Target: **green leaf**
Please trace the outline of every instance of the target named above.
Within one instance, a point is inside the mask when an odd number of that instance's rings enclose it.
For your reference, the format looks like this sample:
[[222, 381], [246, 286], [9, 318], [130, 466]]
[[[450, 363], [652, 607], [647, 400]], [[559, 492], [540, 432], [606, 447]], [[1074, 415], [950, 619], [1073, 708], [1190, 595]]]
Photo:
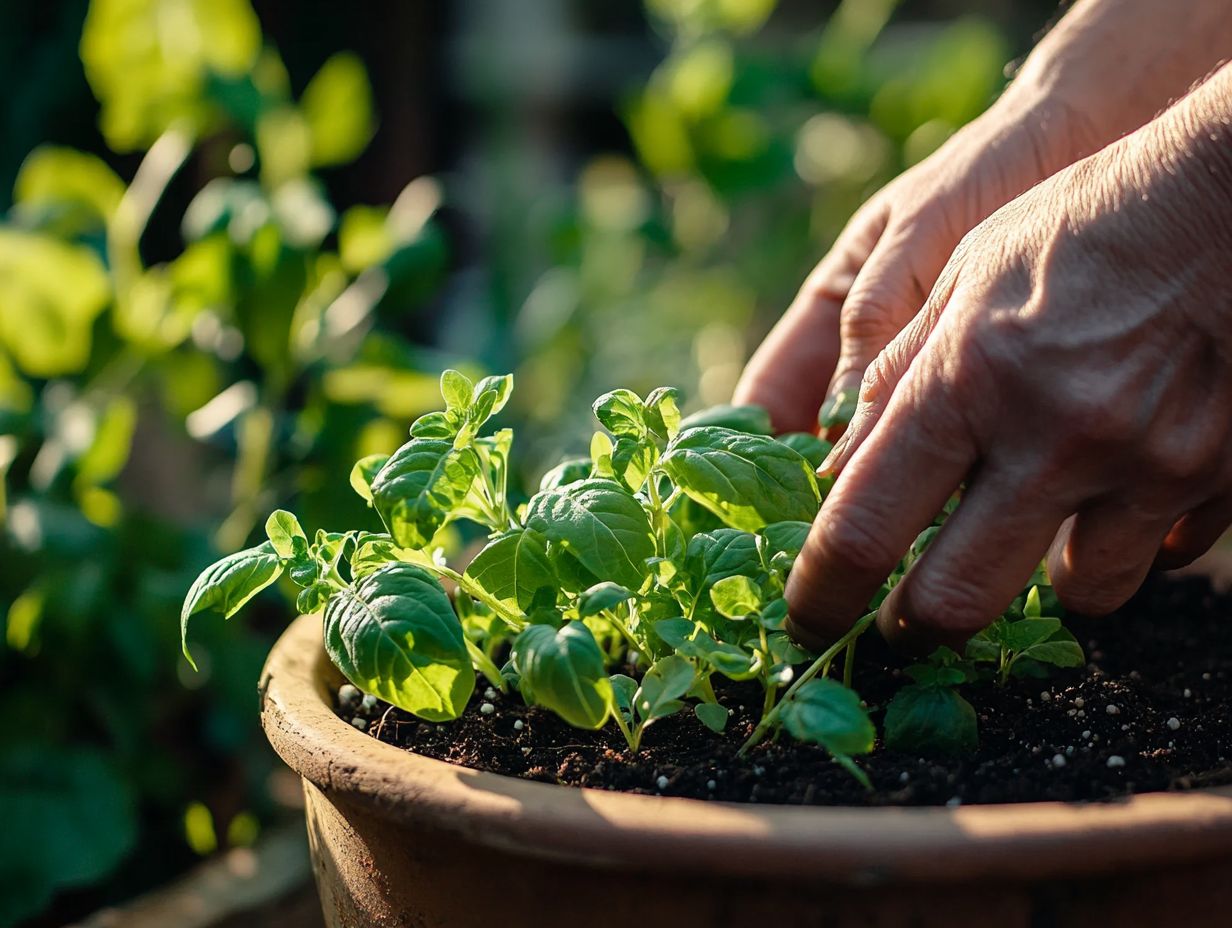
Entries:
[[573, 458], [565, 460], [544, 474], [540, 482], [539, 491], [554, 490], [585, 479], [590, 475], [592, 467], [591, 458]]
[[634, 707], [642, 720], [648, 722], [673, 714], [683, 707], [681, 700], [688, 692], [693, 684], [696, 674], [694, 666], [686, 659], [678, 655], [670, 655], [657, 661], [646, 671], [633, 701]]
[[464, 574], [473, 584], [511, 612], [525, 612], [529, 610], [536, 593], [543, 588], [556, 589], [557, 581], [547, 555], [545, 537], [531, 528], [506, 533], [490, 541], [471, 562]]
[[347, 678], [359, 688], [428, 721], [445, 721], [459, 717], [474, 688], [475, 676], [460, 623], [443, 589], [427, 571], [412, 564], [387, 564], [331, 597], [324, 615], [325, 644], [331, 658]]
[[1030, 648], [1047, 640], [1063, 627], [1061, 621], [1055, 618], [1025, 618], [1018, 620], [1004, 623], [1000, 628], [1001, 643], [1012, 652], [1023, 652]]
[[352, 468], [349, 477], [350, 484], [357, 494], [370, 503], [373, 501], [371, 486], [376, 475], [388, 460], [389, 456], [381, 454], [370, 454], [357, 461]]
[[289, 559], [296, 554], [296, 547], [293, 543], [293, 539], [297, 538], [302, 539], [304, 543], [303, 548], [307, 547], [307, 538], [296, 516], [291, 512], [284, 510], [277, 510], [268, 517], [265, 526], [267, 536], [274, 549], [281, 559]]
[[267, 542], [259, 546], [243, 550], [223, 558], [205, 569], [192, 584], [184, 601], [181, 613], [181, 642], [184, 655], [195, 670], [196, 666], [188, 650], [186, 635], [190, 617], [206, 609], [215, 609], [223, 613], [224, 618], [229, 618], [254, 596], [274, 582], [283, 571], [279, 556], [271, 543]]
[[334, 590], [330, 584], [323, 582], [316, 582], [301, 590], [297, 597], [296, 608], [299, 614], [304, 615], [316, 613], [326, 606]]
[[598, 579], [613, 581], [631, 589], [639, 588], [648, 572], [647, 560], [655, 555], [655, 543], [646, 512], [634, 497], [616, 482], [600, 478], [590, 478], [558, 489], [539, 493], [529, 501], [526, 513], [526, 524], [561, 546]]
[[440, 380], [440, 390], [448, 410], [452, 412], [464, 412], [471, 406], [475, 387], [471, 380], [457, 370], [447, 369], [442, 374]]
[[132, 786], [96, 748], [19, 741], [7, 743], [0, 753], [0, 833], [0, 924], [13, 925], [41, 912], [57, 891], [105, 881], [135, 846], [138, 829], [138, 817]]
[[735, 406], [731, 405], [718, 405], [695, 413], [683, 419], [679, 424], [680, 431], [701, 427], [718, 427], [744, 433], [768, 436], [774, 433], [769, 414], [763, 407], [752, 405]]
[[695, 623], [681, 617], [657, 620], [653, 625], [654, 631], [663, 642], [681, 655], [704, 661], [713, 668], [733, 680], [749, 679], [754, 662], [752, 654], [733, 644], [717, 641], [705, 632], [697, 632]]
[[578, 599], [578, 609], [579, 617], [584, 618], [596, 615], [604, 611], [612, 608], [632, 598], [634, 594], [626, 588], [610, 581], [606, 581], [595, 585], [584, 591]]
[[729, 718], [728, 710], [717, 703], [702, 702], [694, 705], [694, 712], [697, 717], [706, 727], [715, 732], [722, 734]]
[[513, 389], [513, 374], [492, 375], [482, 378], [475, 386], [473, 396], [476, 405], [482, 403], [486, 413], [486, 418], [496, 415], [505, 407]]
[[858, 392], [853, 390], [839, 392], [825, 404], [819, 414], [819, 425], [823, 428], [829, 428], [839, 425], [845, 425], [849, 424], [854, 415], [858, 405]]
[[1068, 630], [1062, 627], [1056, 631], [1045, 641], [1029, 647], [1021, 652], [1021, 656], [1058, 667], [1082, 667], [1086, 659], [1082, 647]]
[[785, 521], [771, 524], [762, 529], [760, 533], [766, 540], [772, 553], [784, 553], [794, 559], [802, 549], [811, 528], [811, 523], [800, 521]]
[[1038, 618], [1042, 616], [1041, 607], [1040, 594], [1038, 586], [1032, 586], [1029, 591], [1025, 600], [1023, 608], [1023, 613], [1025, 617], [1032, 618]]
[[615, 435], [636, 438], [646, 434], [645, 407], [640, 397], [628, 389], [618, 389], [600, 396], [592, 406], [594, 414], [601, 424]]
[[436, 533], [453, 515], [455, 510], [464, 502], [480, 472], [481, 463], [471, 448], [455, 449], [451, 442], [433, 439], [413, 438], [394, 453], [374, 477], [371, 486], [374, 505], [394, 539], [402, 547], [421, 548], [428, 544]]
[[811, 433], [799, 432], [785, 434], [778, 437], [779, 441], [795, 450], [808, 461], [811, 467], [815, 469], [819, 467], [831, 449], [831, 444]]
[[623, 674], [613, 674], [609, 678], [612, 686], [615, 703], [618, 709], [627, 714], [632, 712], [633, 701], [638, 688], [638, 683], [632, 678]]
[[788, 605], [784, 597], [777, 597], [769, 602], [762, 608], [759, 618], [760, 624], [769, 630], [774, 631], [782, 629], [788, 616]]
[[101, 228], [110, 220], [124, 193], [124, 184], [114, 172], [97, 156], [65, 147], [42, 145], [30, 153], [22, 164], [15, 182], [13, 199], [21, 216], [50, 219], [48, 226], [67, 237], [73, 237], [94, 228]]
[[650, 474], [658, 457], [657, 449], [648, 441], [621, 436], [615, 441], [611, 456], [611, 466], [614, 475], [631, 491], [636, 492], [641, 488]]
[[748, 531], [756, 531], [771, 523], [786, 521], [812, 521], [820, 502], [820, 493], [811, 467], [796, 451], [770, 438], [714, 427], [684, 429], [669, 445], [659, 464], [676, 485], [694, 500], [714, 513], [730, 526]]
[[719, 614], [731, 619], [742, 619], [757, 613], [761, 603], [762, 591], [755, 582], [744, 576], [731, 576], [717, 582], [710, 588], [710, 597]]
[[885, 744], [889, 749], [921, 755], [970, 753], [978, 747], [978, 721], [974, 708], [958, 693], [948, 686], [908, 685], [898, 691], [887, 708], [884, 723]]
[[0, 227], [0, 346], [24, 372], [39, 379], [82, 372], [90, 357], [95, 320], [105, 308], [111, 296], [111, 282], [95, 251], [45, 236]]
[[417, 418], [410, 427], [410, 436], [417, 438], [447, 440], [452, 445], [459, 430], [459, 423], [455, 416], [442, 412], [431, 412]]
[[399, 549], [390, 536], [382, 533], [362, 533], [356, 540], [355, 548], [350, 558], [351, 576], [357, 580], [361, 577], [376, 570], [388, 563], [399, 561]]
[[709, 532], [698, 533], [691, 538], [686, 549], [685, 570], [693, 580], [693, 591], [700, 593], [727, 577], [740, 575], [751, 577], [761, 575], [762, 567], [755, 535], [736, 529], [722, 528]]
[[647, 397], [645, 403], [647, 411], [647, 423], [650, 429], [665, 440], [673, 439], [680, 429], [681, 418], [678, 406], [679, 391], [669, 387], [660, 387], [654, 389]]
[[520, 687], [527, 701], [552, 710], [574, 727], [597, 730], [606, 721], [615, 701], [612, 684], [605, 670], [603, 654], [589, 629], [582, 622], [569, 622], [559, 629], [546, 625], [531, 625], [518, 635], [513, 644], [512, 659], [520, 678]]
[[833, 754], [850, 755], [869, 753], [874, 745], [875, 729], [855, 692], [828, 678], [817, 678], [803, 684], [792, 699], [783, 703], [781, 711], [783, 723], [790, 734], [799, 740], [821, 744]]
[[365, 149], [375, 130], [371, 90], [362, 60], [351, 52], [341, 52], [330, 57], [307, 85], [300, 102], [309, 133], [312, 164], [318, 166], [338, 165], [352, 161]]

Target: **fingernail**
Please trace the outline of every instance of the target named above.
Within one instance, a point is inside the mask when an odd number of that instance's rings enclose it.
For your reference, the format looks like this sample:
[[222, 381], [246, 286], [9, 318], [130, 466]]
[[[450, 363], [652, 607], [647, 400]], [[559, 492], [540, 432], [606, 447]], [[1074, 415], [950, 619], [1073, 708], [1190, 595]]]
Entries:
[[829, 476], [841, 459], [849, 441], [849, 434], [845, 434], [844, 436], [834, 443], [830, 451], [824, 459], [817, 469], [816, 474], [819, 478]]
[[790, 614], [784, 623], [784, 629], [791, 639], [808, 650], [818, 653], [825, 650], [830, 642], [825, 638], [808, 629], [802, 627], [792, 619]]

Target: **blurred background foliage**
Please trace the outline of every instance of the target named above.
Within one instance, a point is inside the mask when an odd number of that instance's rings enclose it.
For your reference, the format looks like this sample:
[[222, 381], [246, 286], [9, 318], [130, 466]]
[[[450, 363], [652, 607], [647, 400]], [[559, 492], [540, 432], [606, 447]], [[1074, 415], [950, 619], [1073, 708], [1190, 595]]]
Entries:
[[317, 0], [70, 0], [39, 4], [0, 3], [0, 78], [10, 90], [0, 120], [0, 270], [0, 545], [5, 566], [0, 582], [0, 923], [55, 924], [158, 883], [219, 847], [253, 842], [286, 798], [256, 724], [255, 684], [268, 645], [290, 613], [273, 592], [253, 622], [201, 622], [194, 638], [203, 673], [192, 675], [178, 655], [178, 603], [197, 571], [219, 552], [243, 545], [270, 507], [293, 506], [311, 528], [360, 524], [366, 512], [345, 483], [353, 459], [399, 445], [408, 420], [434, 405], [439, 370], [516, 371], [517, 391], [506, 418], [520, 429], [517, 465], [526, 484], [589, 432], [589, 399], [612, 387], [682, 386], [692, 407], [726, 400], [747, 356], [860, 200], [978, 114], [1002, 85], [1004, 62], [1022, 53], [1050, 10], [1045, 2], [684, 0], [595, 5], [576, 0], [467, 0], [453, 4], [375, 3], [353, 10]]

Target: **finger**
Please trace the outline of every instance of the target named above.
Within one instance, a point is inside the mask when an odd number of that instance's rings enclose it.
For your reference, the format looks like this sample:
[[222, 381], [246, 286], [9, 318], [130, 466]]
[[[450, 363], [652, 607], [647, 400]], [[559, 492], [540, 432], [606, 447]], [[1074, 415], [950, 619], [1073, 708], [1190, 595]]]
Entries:
[[1232, 524], [1232, 495], [1221, 495], [1196, 508], [1179, 519], [1165, 537], [1157, 556], [1155, 565], [1158, 569], [1171, 570], [1186, 566], [1210, 549], [1224, 534]]
[[786, 594], [790, 609], [790, 631], [807, 644], [839, 635], [859, 616], [920, 531], [932, 521], [975, 462], [975, 448], [959, 414], [959, 405], [948, 402], [939, 384], [930, 374], [925, 351], [895, 392], [880, 422], [842, 473], [818, 515], [789, 577]]
[[751, 358], [735, 390], [734, 403], [763, 405], [769, 412], [776, 431], [815, 431], [818, 413], [839, 354], [839, 320], [841, 307], [860, 269], [873, 250], [885, 226], [885, 215], [882, 209], [870, 209], [858, 214], [802, 287], [795, 300]]
[[1174, 520], [1141, 509], [1122, 500], [1108, 499], [1083, 508], [1065, 524], [1052, 545], [1048, 559], [1048, 568], [1053, 587], [1060, 601], [1068, 610], [1085, 615], [1106, 615], [1123, 605], [1141, 585], [1149, 571]]
[[932, 334], [940, 317], [940, 311], [929, 306], [915, 316], [872, 361], [864, 371], [860, 387], [858, 405], [850, 423], [834, 445], [817, 472], [822, 475], [839, 473], [871, 433], [881, 419], [900, 381]]
[[897, 649], [922, 654], [943, 643], [961, 652], [966, 641], [1004, 611], [1032, 577], [1069, 509], [1049, 489], [1029, 490], [1033, 483], [1023, 480], [1021, 473], [991, 467], [977, 476], [963, 493], [962, 501], [920, 559], [890, 593], [879, 610], [877, 622], [884, 637]]
[[[840, 352], [828, 392], [829, 398], [858, 392], [865, 370], [922, 307], [949, 254], [946, 250], [937, 251], [934, 238], [926, 235], [922, 241], [918, 225], [893, 226], [884, 233], [857, 276], [842, 307], [840, 315]], [[833, 439], [839, 437], [833, 432], [826, 437]]]

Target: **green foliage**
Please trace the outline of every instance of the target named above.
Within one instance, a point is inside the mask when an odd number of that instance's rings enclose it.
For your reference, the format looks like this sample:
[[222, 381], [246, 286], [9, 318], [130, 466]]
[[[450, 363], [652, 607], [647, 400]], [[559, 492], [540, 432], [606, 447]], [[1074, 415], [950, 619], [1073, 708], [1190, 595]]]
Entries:
[[[876, 733], [868, 711], [850, 685], [855, 644], [875, 617], [871, 612], [823, 654], [812, 656], [787, 639], [785, 581], [820, 503], [820, 492], [804, 457], [776, 438], [677, 421], [674, 392], [656, 389], [645, 401], [631, 390], [612, 391], [595, 402], [595, 416], [611, 431], [595, 433], [588, 474], [571, 463], [522, 506], [509, 506], [502, 487], [511, 435], [465, 432], [509, 399], [510, 378], [489, 378], [477, 384], [449, 369], [439, 380], [445, 411], [427, 413], [411, 425], [412, 440], [380, 467], [370, 486], [373, 508], [388, 532], [318, 533], [310, 544], [294, 516], [279, 510], [267, 521], [268, 544], [222, 560], [202, 574], [190, 593], [185, 618], [210, 604], [227, 614], [265, 578], [284, 569], [301, 588], [300, 611], [324, 609], [326, 649], [353, 684], [431, 722], [459, 716], [480, 672], [503, 690], [513, 683], [527, 703], [549, 709], [576, 727], [597, 729], [611, 720], [636, 752], [649, 726], [692, 705], [697, 719], [717, 733], [725, 730], [729, 712], [715, 698], [713, 676], [758, 681], [764, 692], [763, 712], [743, 751], [774, 730], [822, 746], [855, 777], [868, 782], [853, 758], [872, 751]], [[975, 713], [954, 688], [982, 676], [978, 661], [941, 648], [928, 662], [906, 668], [911, 680], [886, 707], [885, 742], [894, 749], [936, 754], [971, 750], [977, 741]], [[1058, 656], [1064, 633], [1059, 619], [1043, 618], [1037, 585], [994, 628], [1006, 666]], [[489, 536], [461, 574], [440, 555], [434, 536], [453, 521], [473, 522]], [[623, 441], [644, 461], [637, 480], [615, 480], [613, 462]], [[719, 526], [695, 532], [689, 507], [696, 493]], [[936, 533], [924, 533], [879, 596], [879, 600]], [[372, 461], [351, 476], [363, 494]], [[472, 464], [452, 473], [440, 463], [464, 457]], [[841, 655], [844, 682], [831, 678], [831, 666]], [[502, 671], [494, 661], [505, 653], [511, 659]], [[440, 581], [456, 588], [452, 604]]]
[[[12, 208], [0, 220], [0, 547], [6, 566], [0, 584], [3, 811], [21, 842], [0, 843], [0, 923], [40, 910], [58, 889], [102, 883], [116, 896], [168, 879], [205, 850], [184, 837], [185, 809], [263, 822], [274, 809], [265, 784], [273, 763], [256, 724], [252, 691], [272, 626], [207, 628], [192, 643], [201, 673], [182, 685], [188, 664], [171, 660], [190, 617], [204, 610], [268, 609], [275, 590], [291, 593], [305, 612], [326, 608], [343, 546], [330, 537], [310, 542], [293, 515], [279, 510], [260, 539], [260, 515], [287, 500], [312, 520], [361, 518], [365, 500], [324, 488], [321, 473], [342, 473], [359, 456], [365, 488], [397, 444], [384, 396], [399, 397], [398, 413], [416, 415], [414, 377], [431, 385], [441, 365], [378, 326], [383, 305], [409, 310], [433, 288], [443, 255], [431, 218], [438, 198], [433, 181], [420, 179], [392, 206], [374, 206], [367, 249], [352, 247], [344, 262], [333, 237], [337, 213], [310, 167], [342, 164], [361, 152], [375, 123], [362, 64], [351, 54], [332, 58], [298, 101], [276, 50], [265, 45], [248, 0], [92, 0], [80, 44], [87, 79], [99, 102], [102, 135], [119, 160], [44, 144], [27, 155], [15, 180]], [[171, 619], [190, 581], [219, 549], [235, 552], [202, 577], [183, 603], [180, 636]], [[380, 541], [366, 540], [356, 576], [372, 574], [387, 563]], [[467, 644], [456, 639], [458, 688], [473, 675]], [[378, 610], [380, 627], [405, 636], [421, 617], [415, 612], [401, 624]], [[434, 677], [441, 703], [461, 697]], [[357, 366], [367, 378], [367, 393], [351, 386]], [[91, 751], [64, 752], [69, 742], [94, 744]], [[355, 660], [381, 680], [360, 649]]]

